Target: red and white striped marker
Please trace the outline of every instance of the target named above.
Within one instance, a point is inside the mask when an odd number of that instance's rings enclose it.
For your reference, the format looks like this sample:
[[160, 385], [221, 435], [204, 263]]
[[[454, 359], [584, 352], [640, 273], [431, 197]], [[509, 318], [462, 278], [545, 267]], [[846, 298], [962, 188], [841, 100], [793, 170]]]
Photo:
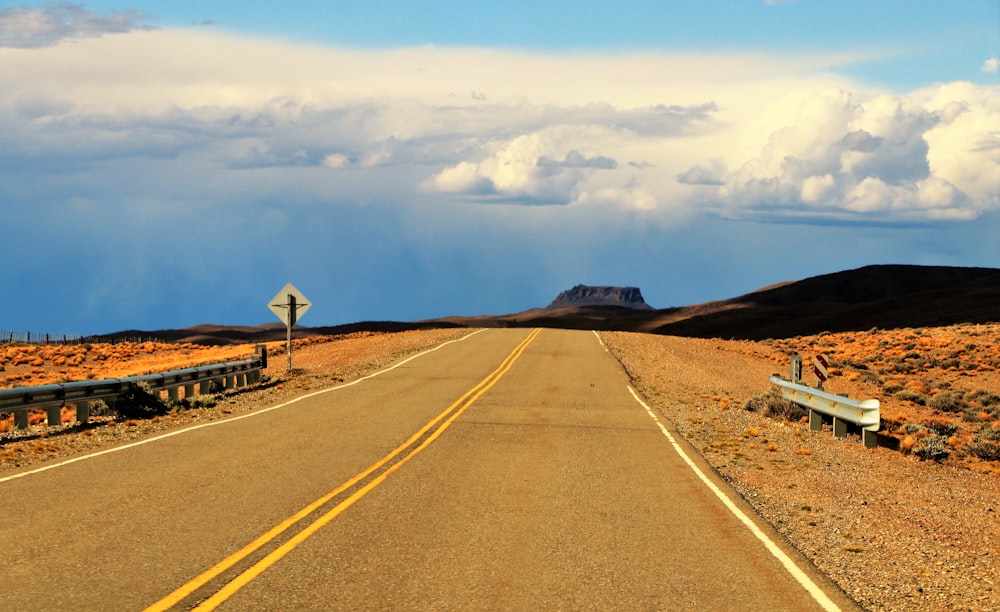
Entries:
[[813, 360], [813, 371], [820, 385], [828, 379], [828, 375], [829, 359], [824, 355], [820, 354], [815, 356]]

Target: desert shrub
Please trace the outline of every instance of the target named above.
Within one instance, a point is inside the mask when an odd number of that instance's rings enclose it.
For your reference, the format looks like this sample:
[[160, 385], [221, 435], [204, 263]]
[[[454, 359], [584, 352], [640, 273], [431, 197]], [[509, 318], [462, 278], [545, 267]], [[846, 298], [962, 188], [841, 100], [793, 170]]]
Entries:
[[860, 380], [863, 382], [870, 383], [877, 385], [881, 385], [882, 381], [877, 375], [869, 371], [861, 372]]
[[119, 419], [123, 420], [134, 419], [142, 419], [165, 414], [170, 411], [170, 407], [160, 398], [158, 393], [152, 392], [148, 386], [142, 383], [130, 384], [126, 392], [110, 401], [109, 405]]
[[216, 406], [218, 402], [218, 397], [213, 394], [205, 394], [177, 400], [165, 399], [164, 404], [168, 412], [182, 412], [190, 409], [205, 408], [211, 408]]
[[750, 398], [744, 405], [744, 409], [750, 411], [759, 412], [769, 417], [783, 420], [796, 421], [807, 415], [808, 411], [804, 408], [782, 397], [775, 392], [771, 391]]
[[995, 427], [991, 426], [984, 426], [980, 431], [977, 437], [993, 441], [1000, 441], [1000, 426]]
[[744, 405], [744, 410], [752, 412], [765, 412], [768, 404], [773, 396], [776, 395], [772, 392], [764, 393], [752, 397], [747, 400]]
[[927, 399], [925, 395], [919, 391], [911, 389], [902, 389], [894, 394], [896, 398], [905, 401], [910, 401], [920, 405], [926, 405]]
[[938, 435], [934, 435], [920, 439], [913, 448], [913, 453], [925, 460], [930, 460], [939, 461], [947, 457], [950, 453], [946, 438]]
[[908, 362], [896, 362], [892, 364], [891, 370], [897, 373], [906, 374], [912, 373], [916, 368], [915, 364]]
[[905, 388], [900, 384], [896, 383], [892, 383], [886, 385], [883, 389], [885, 393], [889, 394], [894, 395], [903, 390]]
[[972, 407], [968, 407], [963, 410], [961, 416], [962, 420], [966, 422], [978, 422], [983, 420], [980, 416], [983, 412], [978, 408]]
[[926, 431], [926, 427], [924, 425], [916, 423], [907, 423], [902, 426], [903, 431], [908, 434], [913, 434], [922, 431]]
[[981, 436], [977, 436], [974, 441], [966, 445], [966, 452], [971, 455], [986, 461], [1000, 461], [1000, 442], [983, 438]]
[[967, 394], [965, 398], [969, 401], [977, 402], [984, 407], [995, 406], [1000, 406], [1000, 395], [983, 390], [977, 390]]
[[946, 437], [953, 435], [958, 429], [958, 425], [944, 420], [936, 419], [929, 419], [923, 422], [928, 430], [932, 431], [941, 436]]
[[957, 359], [952, 358], [953, 359], [937, 359], [933, 362], [935, 366], [943, 369], [958, 368], [960, 365], [960, 361]]
[[102, 399], [100, 399], [91, 401], [90, 406], [90, 415], [95, 416], [112, 416], [114, 413], [108, 402]]
[[943, 392], [930, 399], [927, 405], [932, 408], [950, 413], [959, 413], [968, 407], [968, 403], [959, 394], [951, 392]]
[[867, 370], [868, 366], [865, 364], [849, 358], [841, 360], [841, 364], [846, 367], [861, 370]]
[[190, 404], [192, 408], [211, 408], [217, 405], [217, 398], [213, 395], [200, 395], [191, 399]]

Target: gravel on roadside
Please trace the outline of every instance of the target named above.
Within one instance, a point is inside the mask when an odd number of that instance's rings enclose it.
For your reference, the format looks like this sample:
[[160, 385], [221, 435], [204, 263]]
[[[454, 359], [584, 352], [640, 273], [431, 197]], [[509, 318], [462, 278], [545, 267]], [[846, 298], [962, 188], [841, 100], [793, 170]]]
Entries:
[[708, 340], [618, 332], [600, 334], [606, 344], [627, 370], [637, 390], [695, 446], [711, 464], [757, 512], [864, 608], [874, 610], [1000, 610], [1000, 477], [922, 460], [887, 448], [865, 449], [857, 435], [836, 440], [828, 426], [821, 432], [811, 432], [806, 423], [781, 421], [744, 409], [747, 400], [768, 390], [767, 377], [778, 369], [772, 361], [754, 357], [737, 341]]

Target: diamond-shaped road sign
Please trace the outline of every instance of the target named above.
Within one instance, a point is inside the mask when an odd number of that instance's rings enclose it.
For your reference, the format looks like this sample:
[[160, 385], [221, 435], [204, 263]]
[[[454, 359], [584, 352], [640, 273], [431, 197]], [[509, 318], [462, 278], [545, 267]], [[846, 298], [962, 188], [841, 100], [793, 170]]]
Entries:
[[304, 315], [311, 305], [302, 293], [289, 282], [271, 299], [268, 305], [269, 309], [283, 322], [290, 327], [294, 325], [296, 321]]

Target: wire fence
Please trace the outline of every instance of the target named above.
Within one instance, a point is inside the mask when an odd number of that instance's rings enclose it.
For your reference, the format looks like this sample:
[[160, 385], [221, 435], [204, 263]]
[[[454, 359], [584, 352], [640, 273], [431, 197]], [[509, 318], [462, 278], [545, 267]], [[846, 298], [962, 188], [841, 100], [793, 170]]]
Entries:
[[84, 336], [64, 334], [36, 333], [38, 332], [6, 330], [0, 329], [0, 344], [60, 344], [64, 345], [75, 344], [93, 344], [108, 343], [113, 344], [129, 342], [137, 343], [152, 342], [162, 342], [162, 339], [149, 336], [123, 336], [119, 337], [105, 336]]

